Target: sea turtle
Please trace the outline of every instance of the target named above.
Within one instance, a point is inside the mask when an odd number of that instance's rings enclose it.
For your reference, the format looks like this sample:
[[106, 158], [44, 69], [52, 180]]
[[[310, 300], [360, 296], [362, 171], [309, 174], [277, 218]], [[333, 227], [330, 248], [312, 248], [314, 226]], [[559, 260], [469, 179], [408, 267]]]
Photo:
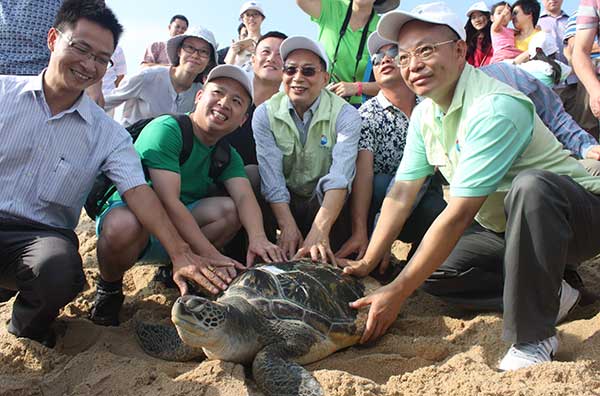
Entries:
[[136, 325], [137, 336], [144, 350], [153, 356], [169, 360], [186, 360], [201, 356], [203, 350], [208, 358], [238, 363], [251, 367], [254, 380], [265, 395], [311, 395], [322, 395], [321, 385], [302, 365], [317, 361], [341, 349], [357, 343], [363, 331], [366, 320], [366, 310], [358, 311], [349, 307], [348, 303], [361, 297], [379, 285], [372, 278], [358, 279], [343, 274], [341, 270], [333, 266], [322, 265], [303, 260], [260, 265], [247, 270], [235, 279], [224, 293], [215, 301], [196, 296], [188, 295], [178, 298], [172, 309], [172, 320], [176, 328], [156, 324], [140, 323]]

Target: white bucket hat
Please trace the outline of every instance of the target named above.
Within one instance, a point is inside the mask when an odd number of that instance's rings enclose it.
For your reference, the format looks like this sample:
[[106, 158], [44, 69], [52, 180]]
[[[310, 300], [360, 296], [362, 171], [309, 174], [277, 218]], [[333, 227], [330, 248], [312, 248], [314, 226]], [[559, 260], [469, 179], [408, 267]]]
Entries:
[[289, 37], [283, 41], [280, 47], [280, 52], [282, 60], [285, 61], [289, 54], [294, 51], [300, 49], [304, 49], [310, 51], [314, 53], [324, 61], [327, 69], [329, 69], [329, 61], [326, 52], [324, 48], [320, 43], [313, 40], [307, 37], [303, 36], [293, 36]]
[[446, 25], [456, 32], [460, 39], [466, 40], [466, 33], [464, 27], [464, 23], [452, 10], [445, 2], [436, 2], [419, 5], [409, 12], [399, 10], [390, 12], [382, 16], [378, 24], [377, 29], [378, 34], [386, 39], [396, 41], [400, 30], [404, 24], [413, 20], [418, 20], [434, 24]]
[[246, 90], [249, 94], [252, 101], [253, 101], [253, 84], [252, 80], [247, 72], [239, 66], [235, 65], [223, 64], [225, 65], [219, 65], [212, 69], [208, 75], [205, 84], [215, 79], [220, 78], [229, 78], [234, 80], [240, 83]]
[[212, 32], [206, 28], [200, 27], [194, 27], [188, 29], [184, 34], [178, 35], [171, 38], [167, 41], [167, 53], [169, 60], [172, 65], [175, 65], [179, 63], [179, 59], [178, 50], [184, 40], [189, 37], [194, 37], [202, 39], [211, 45], [215, 62], [217, 61], [217, 49], [218, 45]]
[[490, 10], [484, 1], [480, 1], [471, 5], [467, 11], [466, 16], [470, 18], [471, 14], [475, 11], [490, 13]]
[[372, 56], [382, 47], [386, 45], [392, 44], [396, 45], [398, 44], [394, 41], [382, 38], [375, 30], [369, 36], [367, 43], [368, 50], [370, 55]]
[[265, 13], [260, 3], [256, 1], [253, 0], [243, 3], [240, 9], [239, 16], [241, 20], [243, 14], [247, 11], [252, 10], [254, 10], [260, 13], [263, 17], [264, 18], [266, 18]]
[[373, 7], [376, 13], [381, 14], [383, 14], [387, 12], [397, 8], [400, 4], [400, 0], [378, 0], [380, 1], [376, 1]]

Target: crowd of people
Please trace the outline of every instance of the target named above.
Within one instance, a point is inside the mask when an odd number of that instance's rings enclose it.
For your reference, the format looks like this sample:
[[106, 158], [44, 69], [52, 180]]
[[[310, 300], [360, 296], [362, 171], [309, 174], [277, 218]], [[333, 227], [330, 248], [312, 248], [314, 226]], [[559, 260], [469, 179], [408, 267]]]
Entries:
[[[124, 27], [103, 0], [21, 1], [0, 7], [0, 131], [4, 141], [0, 151], [0, 273], [0, 300], [15, 297], [8, 332], [53, 347], [57, 339], [53, 327], [60, 310], [80, 293], [85, 282], [75, 229], [83, 206], [99, 173], [106, 175], [118, 190], [100, 204], [97, 220], [99, 277], [89, 318], [98, 325], [118, 326], [123, 299], [123, 276], [140, 258], [172, 263], [172, 279], [184, 295], [191, 281], [213, 294], [225, 289], [238, 272], [258, 262], [275, 262], [303, 258], [339, 266], [352, 276], [376, 275], [386, 285], [351, 304], [356, 308], [369, 307], [362, 343], [379, 338], [396, 319], [405, 300], [418, 288], [453, 305], [504, 313], [504, 339], [511, 344], [498, 368], [510, 371], [551, 360], [559, 345], [555, 328], [583, 298], [592, 300], [576, 270], [579, 263], [600, 253], [594, 230], [600, 226], [600, 145], [597, 140], [600, 114], [600, 85], [597, 66], [600, 1], [582, 0], [576, 18], [563, 13], [561, 0], [533, 0], [495, 3], [475, 2], [462, 17], [443, 2], [422, 4], [410, 11], [399, 9], [400, 0], [296, 0], [296, 4], [319, 27], [316, 39], [260, 29], [267, 13], [257, 0], [240, 5], [238, 39], [220, 51], [214, 33], [178, 14], [170, 18], [168, 41], [148, 44], [139, 73], [128, 74], [119, 40]], [[406, 267], [390, 267], [390, 248], [396, 239], [412, 244]], [[25, 37], [20, 24], [36, 30]], [[115, 121], [111, 110], [123, 107]]]

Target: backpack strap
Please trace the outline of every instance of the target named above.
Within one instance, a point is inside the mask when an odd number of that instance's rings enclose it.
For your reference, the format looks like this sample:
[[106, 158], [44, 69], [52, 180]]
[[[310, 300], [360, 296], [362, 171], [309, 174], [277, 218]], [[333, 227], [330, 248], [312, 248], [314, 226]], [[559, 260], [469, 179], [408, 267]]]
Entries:
[[183, 145], [179, 158], [179, 166], [183, 165], [187, 160], [191, 154], [193, 147], [193, 126], [189, 116], [186, 114], [170, 114], [177, 122], [179, 126], [181, 132]]
[[209, 172], [209, 177], [215, 181], [218, 179], [225, 169], [229, 165], [231, 158], [231, 147], [229, 143], [224, 139], [220, 139], [216, 144], [214, 149], [211, 154], [211, 160]]

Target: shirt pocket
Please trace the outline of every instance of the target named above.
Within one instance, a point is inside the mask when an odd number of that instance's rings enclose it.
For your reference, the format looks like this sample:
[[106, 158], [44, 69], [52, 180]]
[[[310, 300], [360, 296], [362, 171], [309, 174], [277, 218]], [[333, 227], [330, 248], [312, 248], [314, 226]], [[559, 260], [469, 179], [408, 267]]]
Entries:
[[83, 205], [88, 191], [89, 178], [85, 171], [83, 166], [74, 166], [61, 157], [51, 170], [47, 174], [47, 178], [43, 182], [40, 193], [40, 198], [44, 201], [67, 207], [77, 208]]
[[291, 156], [294, 150], [295, 140], [293, 137], [285, 135], [286, 136], [279, 136], [276, 140], [277, 145], [279, 149], [282, 153], [284, 157]]

